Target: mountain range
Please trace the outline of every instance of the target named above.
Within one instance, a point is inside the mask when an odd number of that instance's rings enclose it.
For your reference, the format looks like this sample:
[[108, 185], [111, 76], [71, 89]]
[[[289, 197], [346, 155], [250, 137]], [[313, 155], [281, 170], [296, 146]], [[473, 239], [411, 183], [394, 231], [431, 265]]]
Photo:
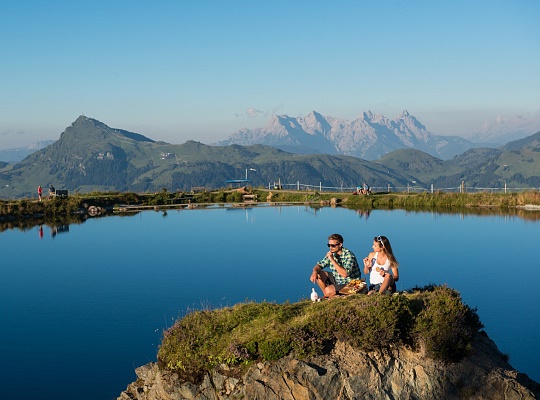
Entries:
[[349, 155], [335, 154], [300, 154], [288, 152], [267, 145], [257, 144], [247, 146], [235, 144], [212, 146], [193, 141], [178, 145], [155, 141], [140, 134], [109, 127], [100, 121], [80, 115], [61, 135], [59, 139], [45, 148], [38, 150], [16, 164], [0, 163], [0, 198], [34, 197], [38, 184], [45, 188], [51, 183], [58, 189], [66, 189], [71, 192], [116, 191], [153, 192], [165, 189], [172, 191], [189, 191], [192, 187], [221, 188], [229, 186], [228, 179], [244, 179], [249, 169], [249, 179], [254, 186], [267, 186], [274, 182], [307, 184], [351, 188], [366, 181], [373, 187], [404, 187], [411, 183], [426, 188], [433, 184], [435, 188], [458, 187], [463, 180], [467, 186], [484, 187], [503, 187], [506, 182], [509, 186], [536, 188], [540, 187], [540, 132], [497, 148], [472, 148], [449, 160], [444, 160], [417, 149], [408, 148], [396, 150], [371, 161]]
[[424, 125], [405, 110], [392, 120], [382, 115], [365, 112], [358, 118], [352, 121], [328, 116], [324, 116], [314, 111], [304, 117], [292, 117], [285, 115], [273, 115], [265, 127], [252, 129], [245, 128], [233, 134], [228, 139], [217, 143], [221, 145], [239, 144], [244, 145], [263, 144], [275, 147], [290, 152], [302, 154], [312, 154], [319, 153], [348, 155], [368, 160], [375, 160], [384, 155], [398, 149], [409, 148], [420, 150], [439, 158], [448, 159], [479, 145], [458, 136], [442, 136], [429, 132]]
[[493, 143], [498, 145], [502, 145], [509, 142], [521, 139], [537, 132], [540, 128], [540, 111], [533, 115], [507, 117], [503, 116], [498, 116], [490, 121], [485, 121], [482, 125], [480, 130], [466, 138], [477, 143]]
[[[455, 136], [442, 136], [431, 132], [405, 109], [393, 121], [382, 115], [375, 115], [369, 111], [352, 121], [322, 115], [315, 111], [304, 117], [295, 118], [285, 115], [272, 115], [266, 126], [262, 128], [249, 129], [245, 128], [238, 131], [216, 145], [238, 144], [242, 145], [265, 144], [287, 151], [300, 154], [314, 154], [318, 153], [351, 155], [369, 160], [374, 160], [394, 150], [405, 148], [415, 148], [442, 159], [449, 159], [471, 148], [478, 147], [498, 147], [506, 143], [527, 137], [540, 129], [540, 114], [508, 117], [498, 116], [493, 120], [484, 122], [478, 132]], [[23, 148], [0, 149], [0, 161], [11, 163], [22, 161], [26, 156], [54, 142], [50, 140], [36, 143]]]
[[41, 141], [34, 143], [30, 144], [29, 146], [17, 148], [4, 149], [0, 149], [0, 162], [2, 161], [10, 163], [17, 162], [22, 160], [29, 155], [33, 153], [37, 150], [41, 149], [55, 142], [54, 140], [47, 140], [45, 141]]

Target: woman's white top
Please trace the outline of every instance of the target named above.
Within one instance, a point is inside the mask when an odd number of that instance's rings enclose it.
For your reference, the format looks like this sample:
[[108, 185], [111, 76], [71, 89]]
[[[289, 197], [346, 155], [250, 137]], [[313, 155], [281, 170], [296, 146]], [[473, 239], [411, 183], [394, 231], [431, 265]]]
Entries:
[[390, 260], [387, 258], [386, 262], [383, 265], [377, 264], [377, 259], [378, 253], [377, 251], [372, 259], [372, 265], [370, 273], [370, 283], [371, 285], [382, 284], [384, 280], [384, 277], [380, 275], [380, 271], [377, 271], [376, 268], [377, 267], [381, 268], [388, 272], [390, 268]]

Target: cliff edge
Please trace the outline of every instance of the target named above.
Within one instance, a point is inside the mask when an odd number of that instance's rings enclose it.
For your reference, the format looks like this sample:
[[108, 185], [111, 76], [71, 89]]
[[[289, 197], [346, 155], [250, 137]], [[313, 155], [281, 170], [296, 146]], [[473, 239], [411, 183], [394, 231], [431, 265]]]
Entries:
[[328, 354], [299, 359], [289, 355], [278, 360], [254, 363], [244, 372], [223, 366], [205, 375], [200, 383], [196, 384], [181, 380], [178, 374], [161, 368], [154, 362], [136, 369], [137, 379], [119, 396], [117, 400], [177, 400], [186, 399], [209, 400], [241, 399], [288, 400], [334, 399], [338, 400], [361, 399], [479, 399], [537, 399], [540, 394], [540, 385], [527, 376], [513, 369], [491, 339], [483, 331], [474, 335], [470, 354], [458, 362], [450, 363], [426, 357], [421, 345], [416, 351], [405, 345], [388, 349], [373, 351], [360, 351], [339, 340]]

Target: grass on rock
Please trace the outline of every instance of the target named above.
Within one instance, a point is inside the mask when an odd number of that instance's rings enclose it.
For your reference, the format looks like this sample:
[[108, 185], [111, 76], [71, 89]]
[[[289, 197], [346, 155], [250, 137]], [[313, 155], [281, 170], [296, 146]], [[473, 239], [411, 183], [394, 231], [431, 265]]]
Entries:
[[194, 311], [179, 320], [164, 332], [158, 355], [158, 361], [161, 367], [178, 373], [183, 379], [195, 382], [201, 380], [205, 373], [223, 364], [233, 367], [249, 366], [252, 362], [277, 360], [289, 354], [299, 358], [327, 354], [338, 340], [346, 342], [358, 350], [367, 351], [389, 348], [406, 344], [416, 348], [422, 347], [429, 357], [450, 362], [458, 361], [469, 353], [473, 335], [483, 328], [476, 311], [463, 303], [458, 292], [444, 286], [429, 286], [390, 296], [382, 295], [369, 296], [356, 295], [319, 302], [305, 301], [281, 304], [248, 302], [221, 309]]

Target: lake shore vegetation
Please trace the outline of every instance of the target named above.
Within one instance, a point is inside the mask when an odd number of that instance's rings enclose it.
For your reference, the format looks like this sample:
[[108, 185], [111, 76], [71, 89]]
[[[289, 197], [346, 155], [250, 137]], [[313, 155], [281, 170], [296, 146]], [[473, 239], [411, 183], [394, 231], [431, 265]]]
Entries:
[[0, 222], [28, 220], [29, 224], [31, 220], [51, 221], [72, 216], [87, 214], [93, 210], [98, 210], [100, 215], [115, 212], [131, 212], [152, 209], [207, 207], [211, 205], [226, 206], [250, 206], [263, 203], [276, 204], [305, 204], [312, 207], [337, 206], [363, 210], [388, 209], [451, 211], [473, 210], [478, 213], [487, 208], [506, 211], [527, 208], [534, 210], [540, 210], [540, 191], [532, 191], [513, 193], [445, 193], [441, 192], [429, 193], [374, 193], [370, 195], [353, 195], [352, 193], [284, 190], [271, 190], [247, 187], [246, 188], [210, 191], [204, 191], [197, 193], [170, 192], [165, 189], [158, 193], [98, 192], [86, 194], [71, 194], [65, 198], [56, 197], [39, 201], [35, 199], [0, 200]]

